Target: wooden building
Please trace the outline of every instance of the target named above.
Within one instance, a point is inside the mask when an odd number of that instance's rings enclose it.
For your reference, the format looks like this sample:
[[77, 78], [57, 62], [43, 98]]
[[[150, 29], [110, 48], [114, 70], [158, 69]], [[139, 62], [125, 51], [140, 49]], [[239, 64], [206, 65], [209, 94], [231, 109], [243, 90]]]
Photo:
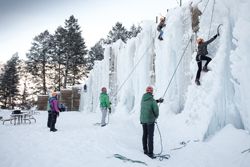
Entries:
[[[80, 99], [80, 88], [76, 87], [71, 88], [73, 89], [64, 89], [60, 91], [58, 96], [59, 102], [59, 104], [64, 104], [66, 106], [66, 110], [69, 111], [79, 111]], [[38, 95], [37, 108], [39, 110], [43, 110], [47, 111], [48, 101], [49, 96], [47, 95]]]

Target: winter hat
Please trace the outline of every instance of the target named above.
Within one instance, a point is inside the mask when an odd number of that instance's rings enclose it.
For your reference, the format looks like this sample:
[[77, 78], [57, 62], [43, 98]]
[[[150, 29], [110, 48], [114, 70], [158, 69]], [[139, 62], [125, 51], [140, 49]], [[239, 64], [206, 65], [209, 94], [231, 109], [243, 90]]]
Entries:
[[107, 91], [106, 87], [102, 87], [101, 91], [106, 93]]
[[153, 93], [153, 87], [152, 86], [148, 86], [146, 89], [146, 92], [149, 93]]

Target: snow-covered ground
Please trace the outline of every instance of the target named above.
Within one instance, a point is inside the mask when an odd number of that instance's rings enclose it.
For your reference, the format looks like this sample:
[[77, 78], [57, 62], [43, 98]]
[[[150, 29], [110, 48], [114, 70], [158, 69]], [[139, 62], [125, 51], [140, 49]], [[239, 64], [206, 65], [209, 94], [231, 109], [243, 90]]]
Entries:
[[[124, 167], [137, 166], [145, 166], [142, 164], [124, 162], [113, 157], [113, 154], [118, 153], [135, 160], [139, 160], [145, 162], [148, 166], [157, 167], [173, 166], [180, 167], [219, 167], [223, 166], [232, 167], [248, 167], [250, 162], [250, 152], [240, 153], [250, 147], [250, 136], [247, 131], [235, 129], [232, 125], [228, 125], [214, 136], [206, 141], [189, 141], [186, 146], [181, 149], [171, 150], [182, 146], [176, 144], [176, 141], [172, 141], [171, 136], [179, 132], [174, 130], [170, 131], [172, 135], [165, 138], [164, 142], [168, 145], [164, 148], [164, 152], [171, 155], [171, 159], [161, 161], [157, 160], [153, 160], [149, 158], [142, 153], [142, 147], [141, 142], [142, 130], [139, 122], [135, 123], [131, 122], [129, 116], [122, 116], [118, 119], [113, 114], [110, 118], [110, 124], [104, 127], [96, 126], [93, 124], [100, 121], [101, 113], [93, 113], [65, 112], [61, 113], [56, 125], [58, 132], [50, 132], [46, 126], [47, 120], [47, 112], [40, 112], [40, 114], [35, 116], [37, 123], [16, 125], [14, 126], [8, 122], [0, 126], [0, 167], [49, 167], [53, 166], [58, 167], [97, 167], [101, 166], [105, 167], [116, 166]], [[155, 152], [160, 152], [159, 136], [156, 129], [155, 136]], [[6, 117], [11, 113], [7, 111], [2, 111], [0, 113]]]

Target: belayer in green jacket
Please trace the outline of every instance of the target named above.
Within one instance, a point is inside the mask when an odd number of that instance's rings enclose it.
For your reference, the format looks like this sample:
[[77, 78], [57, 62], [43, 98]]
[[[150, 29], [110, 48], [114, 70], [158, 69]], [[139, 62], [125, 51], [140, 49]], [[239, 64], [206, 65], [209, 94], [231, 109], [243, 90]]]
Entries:
[[153, 97], [153, 89], [150, 85], [146, 88], [146, 92], [143, 96], [141, 102], [140, 121], [142, 125], [143, 131], [142, 142], [143, 146], [144, 154], [148, 155], [151, 158], [155, 158], [154, 154], [153, 153], [153, 144], [154, 128], [154, 124], [159, 115], [159, 109], [157, 103], [161, 103], [165, 100], [161, 98], [157, 100], [156, 101]]
[[111, 112], [111, 107], [110, 105], [111, 103], [109, 99], [109, 96], [108, 96], [106, 87], [104, 87], [101, 89], [101, 93], [99, 98], [100, 102], [100, 106], [102, 114], [101, 125], [102, 127], [106, 125], [105, 119], [106, 121], [107, 110], [109, 109], [110, 114]]

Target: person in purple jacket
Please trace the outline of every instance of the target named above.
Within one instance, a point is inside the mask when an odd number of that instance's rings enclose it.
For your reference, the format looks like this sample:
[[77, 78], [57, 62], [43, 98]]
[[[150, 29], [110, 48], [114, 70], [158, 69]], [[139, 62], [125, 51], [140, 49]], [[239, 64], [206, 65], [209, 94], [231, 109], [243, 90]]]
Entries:
[[57, 94], [58, 93], [54, 92], [52, 93], [52, 97], [49, 98], [49, 102], [51, 114], [50, 126], [48, 127], [50, 127], [50, 131], [55, 132], [58, 130], [55, 127], [56, 122], [57, 118], [59, 115], [60, 109], [59, 111], [58, 105]]

